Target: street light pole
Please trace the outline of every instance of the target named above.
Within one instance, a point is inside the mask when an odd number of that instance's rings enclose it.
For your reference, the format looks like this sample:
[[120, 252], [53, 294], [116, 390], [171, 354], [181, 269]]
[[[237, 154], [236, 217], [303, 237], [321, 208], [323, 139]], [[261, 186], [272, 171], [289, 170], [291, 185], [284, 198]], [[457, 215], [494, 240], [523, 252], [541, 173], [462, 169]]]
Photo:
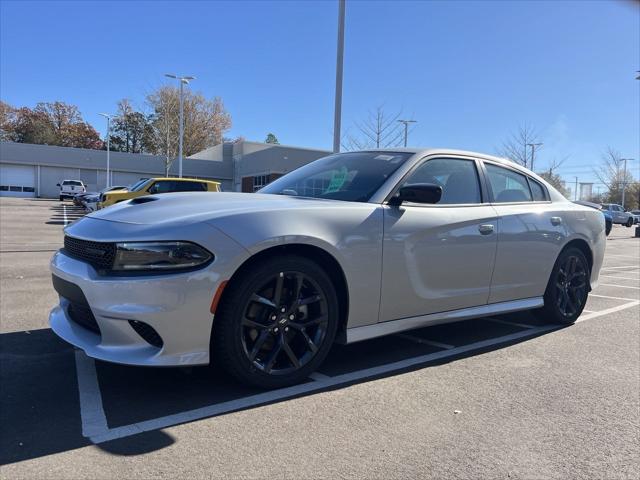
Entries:
[[622, 200], [621, 205], [624, 211], [625, 205], [625, 200], [626, 184], [627, 162], [628, 161], [632, 161], [635, 159], [631, 158], [624, 158], [620, 160], [624, 162], [623, 172], [622, 185]]
[[345, 0], [339, 0], [338, 32], [337, 47], [336, 74], [335, 99], [334, 112], [334, 127], [333, 152], [337, 154], [340, 150], [341, 124], [342, 91], [343, 75], [344, 40], [345, 6]]
[[107, 119], [107, 130], [106, 134], [107, 138], [107, 154], [106, 175], [106, 187], [109, 188], [110, 186], [110, 128], [110, 121], [113, 116], [105, 113], [98, 113]]
[[400, 119], [397, 121], [404, 124], [404, 145], [405, 149], [407, 147], [408, 131], [408, 124], [411, 123], [417, 123], [417, 121], [415, 120], [408, 120]]
[[528, 144], [526, 145], [531, 147], [531, 157], [530, 170], [533, 171], [534, 165], [535, 148], [543, 145], [543, 143], [539, 142], [541, 143], [526, 143]]
[[178, 80], [180, 84], [180, 88], [179, 117], [179, 147], [178, 160], [179, 170], [178, 174], [179, 178], [182, 178], [183, 141], [184, 128], [183, 123], [183, 88], [185, 84], [189, 84], [190, 81], [196, 78], [191, 76], [186, 76], [180, 77], [176, 75], [172, 74], [165, 74], [166, 77], [172, 78]]

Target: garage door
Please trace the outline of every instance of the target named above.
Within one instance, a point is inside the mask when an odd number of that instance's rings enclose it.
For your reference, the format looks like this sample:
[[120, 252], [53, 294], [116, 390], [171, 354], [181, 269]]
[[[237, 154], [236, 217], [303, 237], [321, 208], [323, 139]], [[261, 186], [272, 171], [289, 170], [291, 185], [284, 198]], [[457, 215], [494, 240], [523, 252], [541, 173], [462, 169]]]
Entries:
[[35, 197], [35, 167], [31, 166], [4, 164], [0, 164], [0, 196], [27, 197]]

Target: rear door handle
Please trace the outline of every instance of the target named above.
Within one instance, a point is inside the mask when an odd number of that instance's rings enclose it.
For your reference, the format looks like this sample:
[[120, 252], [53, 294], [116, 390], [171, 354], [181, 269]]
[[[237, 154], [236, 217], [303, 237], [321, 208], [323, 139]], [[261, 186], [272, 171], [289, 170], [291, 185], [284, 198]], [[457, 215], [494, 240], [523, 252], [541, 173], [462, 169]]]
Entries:
[[490, 224], [480, 224], [478, 228], [479, 232], [483, 235], [487, 235], [493, 233], [494, 229], [494, 225]]
[[555, 216], [550, 219], [552, 225], [557, 226], [561, 224], [562, 224], [562, 218], [557, 216]]

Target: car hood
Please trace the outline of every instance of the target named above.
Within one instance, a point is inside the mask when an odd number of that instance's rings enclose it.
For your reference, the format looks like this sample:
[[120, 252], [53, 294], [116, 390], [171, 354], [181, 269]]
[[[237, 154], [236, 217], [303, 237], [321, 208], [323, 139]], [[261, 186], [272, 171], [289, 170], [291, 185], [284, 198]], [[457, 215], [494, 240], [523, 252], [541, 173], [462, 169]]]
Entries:
[[326, 200], [279, 195], [224, 192], [189, 192], [187, 193], [172, 193], [139, 197], [127, 202], [123, 202], [89, 214], [89, 218], [125, 223], [146, 225], [168, 223], [188, 223], [203, 222], [240, 214], [295, 209], [316, 209], [339, 208], [343, 206], [354, 206], [354, 203], [331, 200]]

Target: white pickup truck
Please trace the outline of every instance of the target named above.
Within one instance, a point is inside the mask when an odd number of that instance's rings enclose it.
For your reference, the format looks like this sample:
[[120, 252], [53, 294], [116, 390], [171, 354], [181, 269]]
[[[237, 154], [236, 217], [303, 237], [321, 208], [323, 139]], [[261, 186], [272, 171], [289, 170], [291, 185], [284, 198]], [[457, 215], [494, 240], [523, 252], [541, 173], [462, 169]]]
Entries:
[[77, 194], [86, 192], [86, 188], [82, 181], [78, 180], [63, 180], [62, 183], [57, 184], [58, 187], [60, 187], [59, 200], [61, 201], [67, 198], [72, 198]]

